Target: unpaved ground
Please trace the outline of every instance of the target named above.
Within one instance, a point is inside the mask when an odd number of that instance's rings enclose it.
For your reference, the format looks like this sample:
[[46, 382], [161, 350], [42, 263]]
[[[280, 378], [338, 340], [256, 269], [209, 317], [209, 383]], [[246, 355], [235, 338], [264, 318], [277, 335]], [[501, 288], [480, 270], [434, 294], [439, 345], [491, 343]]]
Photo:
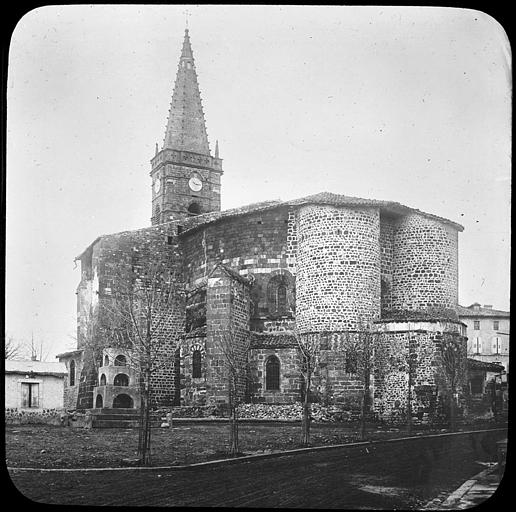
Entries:
[[[37, 425], [10, 426], [6, 425], [6, 466], [20, 468], [74, 468], [119, 467], [123, 458], [135, 458], [138, 442], [138, 429], [90, 429]], [[152, 466], [183, 465], [226, 457], [228, 446], [228, 424], [191, 424], [169, 428], [153, 428], [152, 441]], [[300, 424], [242, 424], [239, 429], [240, 448], [243, 453], [250, 454], [299, 448]], [[311, 430], [312, 446], [319, 446], [348, 443], [358, 440], [358, 426], [331, 424], [313, 424]], [[372, 427], [368, 431], [368, 439], [381, 439], [406, 436], [404, 430]]]

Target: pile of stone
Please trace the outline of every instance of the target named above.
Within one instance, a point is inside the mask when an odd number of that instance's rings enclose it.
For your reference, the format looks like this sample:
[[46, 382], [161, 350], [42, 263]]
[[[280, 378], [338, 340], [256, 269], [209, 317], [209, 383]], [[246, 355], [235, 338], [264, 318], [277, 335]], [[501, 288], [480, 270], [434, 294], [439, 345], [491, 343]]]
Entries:
[[238, 416], [242, 419], [281, 420], [286, 421], [299, 420], [301, 419], [302, 407], [300, 403], [295, 403], [293, 404], [240, 404], [238, 411]]

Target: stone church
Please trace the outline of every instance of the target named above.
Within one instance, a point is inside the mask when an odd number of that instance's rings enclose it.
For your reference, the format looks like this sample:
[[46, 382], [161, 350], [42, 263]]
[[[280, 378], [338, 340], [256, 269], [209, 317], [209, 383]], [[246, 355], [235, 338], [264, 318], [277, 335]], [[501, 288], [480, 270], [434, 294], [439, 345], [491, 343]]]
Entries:
[[[424, 420], [434, 414], [440, 397], [450, 391], [443, 366], [441, 346], [445, 334], [458, 341], [466, 356], [465, 326], [457, 319], [458, 283], [458, 233], [464, 229], [455, 222], [393, 202], [321, 192], [295, 200], [261, 202], [221, 212], [223, 163], [217, 143], [213, 154], [210, 149], [188, 28], [185, 32], [162, 148], [157, 147], [151, 162], [152, 211], [150, 227], [97, 237], [77, 258], [81, 266], [81, 280], [77, 289], [78, 349], [58, 356], [68, 367], [64, 405], [77, 409], [121, 407], [139, 407], [138, 374], [127, 362], [127, 354], [104, 337], [100, 311], [104, 302], [110, 301], [117, 269], [123, 267], [144, 268], [147, 261], [161, 261], [178, 275], [175, 300], [167, 318], [169, 351], [167, 360], [152, 377], [156, 405], [205, 405], [227, 401], [227, 380], [218, 340], [221, 327], [231, 325], [232, 343], [245, 348], [248, 379], [244, 399], [251, 403], [287, 404], [299, 401], [303, 393], [302, 360], [297, 340], [307, 335], [318, 341], [319, 351], [313, 386], [314, 400], [322, 400], [348, 409], [359, 406], [363, 380], [348, 348], [350, 339], [359, 340], [364, 326], [380, 340], [375, 350], [382, 353], [383, 364], [374, 364], [370, 376], [372, 408], [379, 419], [388, 420], [406, 407], [409, 384], [413, 399], [412, 412]], [[411, 356], [416, 362], [409, 371], [407, 361]], [[92, 351], [92, 341], [100, 351]]]

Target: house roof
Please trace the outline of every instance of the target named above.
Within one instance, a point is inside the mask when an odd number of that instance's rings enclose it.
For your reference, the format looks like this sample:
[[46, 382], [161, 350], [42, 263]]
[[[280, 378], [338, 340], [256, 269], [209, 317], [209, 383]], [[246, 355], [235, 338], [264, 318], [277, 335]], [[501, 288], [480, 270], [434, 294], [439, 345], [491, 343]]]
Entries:
[[496, 372], [500, 372], [504, 370], [504, 366], [493, 362], [482, 361], [470, 358], [467, 359], [468, 368], [474, 370], [482, 370]]
[[288, 201], [274, 200], [256, 203], [219, 212], [211, 212], [186, 219], [183, 225], [183, 233], [193, 230], [201, 226], [215, 222], [225, 218], [229, 218], [272, 209], [282, 207], [293, 207], [311, 204], [319, 204], [337, 206], [349, 206], [378, 207], [387, 213], [395, 215], [410, 213], [418, 213], [426, 217], [431, 218], [450, 225], [459, 231], [463, 231], [463, 226], [448, 219], [431, 214], [391, 201], [361, 198], [326, 192], [320, 192], [320, 193]]
[[56, 355], [56, 358], [63, 358], [73, 356], [79, 354], [81, 354], [85, 351], [82, 349], [77, 349], [75, 350], [69, 351], [62, 353]]
[[510, 317], [510, 312], [506, 311], [493, 309], [492, 307], [481, 307], [479, 303], [475, 303], [467, 307], [461, 306], [459, 305], [457, 308], [457, 313], [459, 317]]
[[279, 332], [267, 333], [251, 332], [250, 347], [251, 349], [266, 348], [294, 348], [298, 347], [295, 337], [291, 332]]
[[31, 361], [21, 360], [5, 360], [5, 373], [24, 374], [31, 373], [39, 375], [49, 375], [60, 376], [68, 373], [65, 364], [58, 362]]

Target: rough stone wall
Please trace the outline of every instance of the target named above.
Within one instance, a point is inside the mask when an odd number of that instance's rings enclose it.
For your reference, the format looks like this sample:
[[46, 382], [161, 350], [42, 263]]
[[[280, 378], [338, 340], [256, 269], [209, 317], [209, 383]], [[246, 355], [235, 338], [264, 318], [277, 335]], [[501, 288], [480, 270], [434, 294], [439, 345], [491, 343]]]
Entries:
[[217, 403], [227, 403], [228, 397], [229, 365], [234, 364], [240, 371], [237, 386], [237, 394], [240, 399], [244, 397], [246, 392], [247, 362], [249, 342], [249, 326], [250, 304], [249, 286], [243, 279], [234, 277], [219, 266], [214, 271], [208, 279], [207, 299], [206, 354], [207, 359], [206, 378], [206, 393], [208, 400]]
[[[275, 347], [262, 347], [260, 348], [251, 348], [249, 355], [250, 379], [252, 388], [250, 398], [254, 403], [284, 404], [300, 401], [301, 394], [301, 377], [300, 370], [301, 360], [299, 350], [295, 347], [273, 348]], [[266, 361], [271, 356], [276, 356], [280, 363], [280, 390], [266, 390]]]
[[[291, 323], [295, 306], [295, 260], [296, 242], [295, 213], [285, 208], [280, 208], [275, 210], [258, 212], [233, 218], [228, 218], [192, 232], [181, 235], [184, 250], [185, 264], [185, 278], [189, 288], [194, 289], [203, 283], [210, 272], [219, 262], [243, 276], [252, 274], [254, 279], [251, 291], [253, 305], [251, 316], [252, 329], [259, 331], [266, 330], [270, 331], [287, 329]], [[284, 275], [288, 285], [288, 312], [282, 316], [271, 313], [267, 296], [270, 281], [279, 275]]]
[[97, 383], [97, 370], [99, 366], [102, 349], [113, 344], [112, 328], [106, 306], [112, 305], [112, 294], [117, 282], [130, 271], [140, 279], [148, 272], [151, 264], [157, 262], [164, 262], [175, 274], [177, 278], [174, 306], [168, 311], [164, 319], [162, 332], [163, 342], [160, 347], [158, 369], [153, 375], [153, 389], [155, 400], [158, 404], [167, 405], [172, 403], [174, 394], [174, 353], [178, 335], [183, 333], [185, 313], [182, 274], [182, 255], [176, 235], [176, 226], [172, 223], [139, 230], [119, 233], [102, 237], [93, 245], [91, 253], [87, 250], [81, 261], [83, 269], [81, 283], [78, 288], [88, 289], [93, 287], [87, 281], [98, 280], [97, 291], [91, 295], [97, 296], [98, 303], [88, 302], [90, 296], [86, 294], [78, 294], [78, 311], [86, 312], [80, 322], [78, 333], [78, 348], [84, 348], [84, 364], [81, 374], [77, 402], [77, 407], [81, 409], [94, 407], [92, 392]]
[[298, 213], [298, 245], [296, 287], [296, 315], [297, 323], [299, 331], [333, 331], [356, 329], [359, 323], [365, 323], [380, 316], [380, 251], [379, 240], [380, 230], [379, 213], [377, 209], [335, 207], [322, 205], [310, 205], [301, 207]]
[[75, 384], [70, 387], [70, 373], [66, 374], [64, 378], [64, 397], [63, 404], [65, 409], [76, 409], [79, 390], [79, 385], [83, 367], [84, 366], [82, 354], [79, 353], [65, 359], [60, 357], [60, 362], [62, 362], [66, 365], [68, 372], [70, 371], [70, 364], [73, 359], [75, 363]]
[[386, 216], [383, 212], [380, 216], [380, 250], [381, 292], [381, 309], [382, 313], [392, 310], [392, 284], [394, 245], [394, 239], [395, 221], [392, 217]]
[[[463, 349], [461, 357], [465, 363], [466, 355], [466, 338], [458, 331], [447, 333], [458, 326], [450, 323], [425, 323], [426, 325], [415, 323], [411, 328], [407, 329], [408, 324], [396, 326], [388, 323], [378, 327], [382, 333], [378, 336], [374, 373], [374, 410], [378, 418], [389, 423], [405, 423], [408, 412], [408, 396], [409, 370], [411, 374], [411, 406], [413, 422], [434, 423], [441, 420], [444, 397], [450, 393], [450, 386], [446, 371], [442, 364], [441, 347], [444, 333], [458, 339]], [[467, 377], [464, 364], [460, 377], [459, 392], [459, 401], [464, 407], [465, 399], [464, 393]]]
[[[181, 404], [187, 406], [195, 405], [198, 406], [203, 406], [206, 404], [207, 374], [207, 369], [208, 363], [206, 349], [206, 338], [200, 336], [188, 337], [181, 347]], [[201, 377], [194, 378], [192, 368], [193, 367], [192, 360], [193, 354], [197, 349], [201, 354]]]
[[458, 293], [458, 234], [455, 229], [445, 223], [413, 213], [402, 217], [397, 221], [394, 236], [392, 303], [393, 309], [418, 311], [432, 308], [455, 309], [457, 305]]

